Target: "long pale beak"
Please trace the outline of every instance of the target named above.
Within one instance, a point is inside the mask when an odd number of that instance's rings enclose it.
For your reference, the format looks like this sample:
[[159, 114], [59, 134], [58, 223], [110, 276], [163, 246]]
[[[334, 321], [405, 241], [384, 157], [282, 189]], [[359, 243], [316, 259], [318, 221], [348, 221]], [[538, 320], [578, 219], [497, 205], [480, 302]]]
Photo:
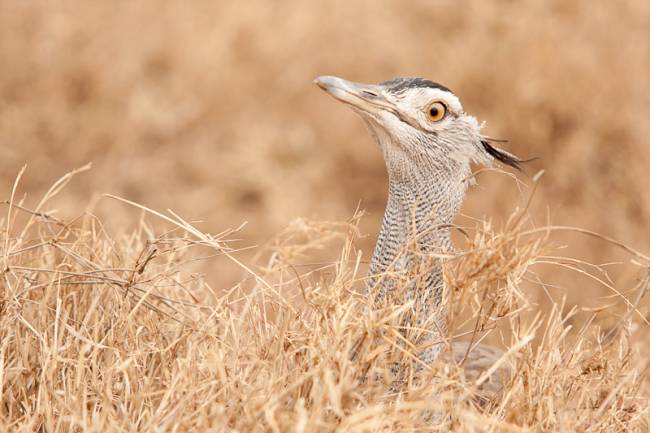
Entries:
[[332, 76], [322, 76], [315, 79], [314, 83], [338, 100], [363, 111], [374, 114], [383, 109], [385, 110], [394, 111], [394, 107], [382, 96], [380, 86], [374, 85], [356, 83]]

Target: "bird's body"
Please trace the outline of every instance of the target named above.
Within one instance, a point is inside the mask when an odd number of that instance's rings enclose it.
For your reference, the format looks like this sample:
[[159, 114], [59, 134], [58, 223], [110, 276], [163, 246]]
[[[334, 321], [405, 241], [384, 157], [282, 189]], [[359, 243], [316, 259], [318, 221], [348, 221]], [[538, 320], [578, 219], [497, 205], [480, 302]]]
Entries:
[[[450, 231], [453, 220], [460, 208], [471, 176], [471, 162], [489, 164], [496, 160], [517, 167], [520, 161], [513, 156], [492, 146], [480, 133], [480, 126], [475, 118], [465, 113], [457, 96], [445, 86], [419, 78], [400, 78], [374, 85], [357, 84], [334, 77], [320, 77], [315, 82], [337, 99], [351, 106], [365, 121], [382, 151], [388, 172], [389, 184], [388, 202], [370, 267], [368, 294], [377, 302], [384, 302], [394, 297], [397, 288], [406, 288], [406, 298], [413, 301], [413, 326], [429, 329], [428, 341], [442, 341], [446, 336], [446, 313], [443, 300], [443, 257], [452, 250]], [[435, 344], [419, 355], [425, 362], [432, 362], [442, 349], [442, 344]]]

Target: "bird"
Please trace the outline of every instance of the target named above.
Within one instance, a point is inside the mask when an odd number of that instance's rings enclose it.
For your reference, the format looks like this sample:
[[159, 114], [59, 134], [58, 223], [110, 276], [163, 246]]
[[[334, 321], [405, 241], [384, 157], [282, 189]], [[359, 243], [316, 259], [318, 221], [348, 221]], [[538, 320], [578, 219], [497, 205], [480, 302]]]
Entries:
[[[351, 107], [364, 121], [382, 153], [388, 175], [388, 199], [371, 262], [366, 292], [376, 302], [385, 302], [393, 297], [398, 288], [406, 286], [406, 296], [413, 304], [413, 326], [427, 327], [431, 344], [417, 356], [428, 365], [438, 358], [461, 364], [467, 378], [476, 378], [491, 367], [504, 353], [500, 350], [483, 344], [471, 345], [466, 342], [453, 342], [450, 350], [444, 352], [447, 329], [443, 274], [444, 256], [453, 251], [451, 236], [454, 216], [458, 213], [471, 180], [471, 164], [476, 163], [490, 166], [496, 162], [519, 170], [524, 161], [495, 145], [493, 140], [481, 134], [481, 125], [475, 117], [465, 112], [458, 96], [446, 86], [424, 78], [401, 77], [375, 84], [361, 84], [333, 76], [319, 76], [314, 83], [337, 100]], [[496, 368], [479, 391], [480, 397], [491, 399], [498, 395], [509, 375], [507, 368]], [[403, 276], [416, 274], [424, 267], [428, 270], [425, 274], [410, 280]]]

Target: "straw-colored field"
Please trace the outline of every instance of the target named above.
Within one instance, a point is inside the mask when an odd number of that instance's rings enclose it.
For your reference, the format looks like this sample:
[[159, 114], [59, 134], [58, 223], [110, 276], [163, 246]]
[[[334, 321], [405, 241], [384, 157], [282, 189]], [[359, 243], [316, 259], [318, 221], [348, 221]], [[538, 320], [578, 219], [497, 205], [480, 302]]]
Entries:
[[[181, 2], [24, 2], [0, 1], [0, 431], [241, 431], [495, 431], [649, 431], [650, 294], [644, 297], [650, 263], [650, 195], [647, 178], [650, 167], [650, 5], [646, 1], [414, 2]], [[391, 384], [390, 366], [418, 351], [403, 341], [394, 305], [378, 311], [364, 308], [363, 281], [387, 194], [383, 160], [359, 118], [313, 86], [312, 78], [325, 73], [370, 83], [401, 75], [429, 77], [454, 89], [470, 113], [487, 122], [486, 134], [510, 140], [504, 147], [522, 157], [539, 157], [521, 173], [481, 172], [456, 223], [469, 235], [455, 237], [458, 253], [447, 269], [452, 335], [483, 340], [510, 351], [502, 361], [516, 372], [498, 398], [479, 406], [473, 396], [486, 377], [464, 378], [456, 366], [441, 362], [406, 384]]]

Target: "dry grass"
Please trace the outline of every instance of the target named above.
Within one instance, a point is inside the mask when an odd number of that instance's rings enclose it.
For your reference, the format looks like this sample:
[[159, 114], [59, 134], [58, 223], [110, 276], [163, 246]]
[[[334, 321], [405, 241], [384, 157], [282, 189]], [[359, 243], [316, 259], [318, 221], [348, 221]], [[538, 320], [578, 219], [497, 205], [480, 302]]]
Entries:
[[[122, 2], [117, 7], [113, 1], [65, 2], [0, 0], [0, 186], [7, 192], [21, 166], [28, 163], [31, 175], [24, 179], [24, 190], [36, 196], [67, 171], [93, 161], [94, 175], [72, 185], [57, 208], [72, 218], [93, 194], [112, 193], [164, 210], [169, 207], [192, 219], [201, 219], [213, 233], [249, 221], [241, 235], [250, 245], [266, 242], [296, 217], [344, 221], [361, 202], [368, 215], [361, 223], [363, 232], [376, 234], [386, 198], [386, 174], [381, 156], [358, 117], [322, 94], [311, 81], [318, 75], [332, 74], [363, 82], [376, 82], [396, 76], [420, 75], [446, 84], [459, 95], [467, 111], [487, 123], [486, 134], [510, 140], [506, 148], [523, 157], [540, 157], [528, 170], [547, 170], [532, 213], [537, 221], [545, 220], [548, 207], [555, 223], [583, 227], [620, 239], [639, 249], [650, 250], [650, 236], [641, 236], [650, 217], [650, 201], [644, 180], [649, 163], [650, 107], [647, 100], [650, 52], [650, 8], [647, 1], [625, 0], [614, 2], [535, 0], [524, 2], [472, 1], [460, 8], [456, 0], [413, 0], [406, 8], [401, 0], [310, 2], [294, 0], [236, 2], [196, 0], [190, 6], [185, 0]], [[480, 189], [471, 190], [463, 212], [504, 222], [520, 194], [510, 183], [496, 176], [483, 176]], [[567, 237], [575, 254], [597, 263], [613, 260], [611, 248]], [[91, 210], [117, 231], [131, 222], [126, 210], [99, 206]], [[224, 266], [220, 273], [211, 275], [216, 285], [231, 285], [240, 278], [237, 268]], [[371, 251], [375, 239], [371, 235], [359, 241], [364, 251]], [[585, 301], [568, 293], [570, 304]]]
[[[531, 228], [524, 211], [516, 211], [505, 227], [496, 230], [488, 222], [478, 223], [468, 235], [464, 250], [449, 261], [451, 333], [472, 341], [499, 340], [509, 349], [501, 361], [513, 365], [514, 373], [499, 399], [479, 406], [473, 396], [486, 377], [464, 378], [462, 369], [452, 364], [439, 363], [396, 383], [389, 366], [398, 361], [408, 366], [419, 348], [400, 327], [404, 304], [369, 309], [362, 293], [361, 252], [355, 246], [359, 236], [357, 216], [345, 224], [296, 221], [265, 248], [264, 265], [253, 269], [237, 260], [236, 230], [209, 236], [173, 213], [161, 213], [121, 200], [148, 213], [132, 233], [113, 239], [98, 218], [87, 212], [71, 221], [58, 220], [49, 209], [49, 202], [73, 176], [64, 176], [32, 210], [26, 208], [15, 188], [1, 223], [2, 290], [0, 299], [0, 426], [5, 431], [83, 432], [158, 431], [397, 432], [402, 431], [648, 431], [647, 361], [648, 325], [638, 308], [650, 280], [639, 268], [639, 285], [631, 290], [611, 288], [626, 293], [602, 305], [576, 327], [568, 323], [578, 310], [556, 301], [544, 312], [532, 302], [531, 287], [544, 288], [543, 282], [526, 283], [545, 262], [578, 267], [578, 262], [558, 255], [551, 241], [552, 229]], [[248, 276], [229, 290], [215, 290], [196, 269], [196, 261], [213, 262], [220, 257], [235, 262]], [[336, 262], [298, 266], [329, 242], [341, 252]], [[647, 268], [649, 258], [631, 251], [632, 258]], [[155, 231], [146, 221], [154, 218], [167, 228]], [[605, 330], [602, 316], [618, 319]]]

